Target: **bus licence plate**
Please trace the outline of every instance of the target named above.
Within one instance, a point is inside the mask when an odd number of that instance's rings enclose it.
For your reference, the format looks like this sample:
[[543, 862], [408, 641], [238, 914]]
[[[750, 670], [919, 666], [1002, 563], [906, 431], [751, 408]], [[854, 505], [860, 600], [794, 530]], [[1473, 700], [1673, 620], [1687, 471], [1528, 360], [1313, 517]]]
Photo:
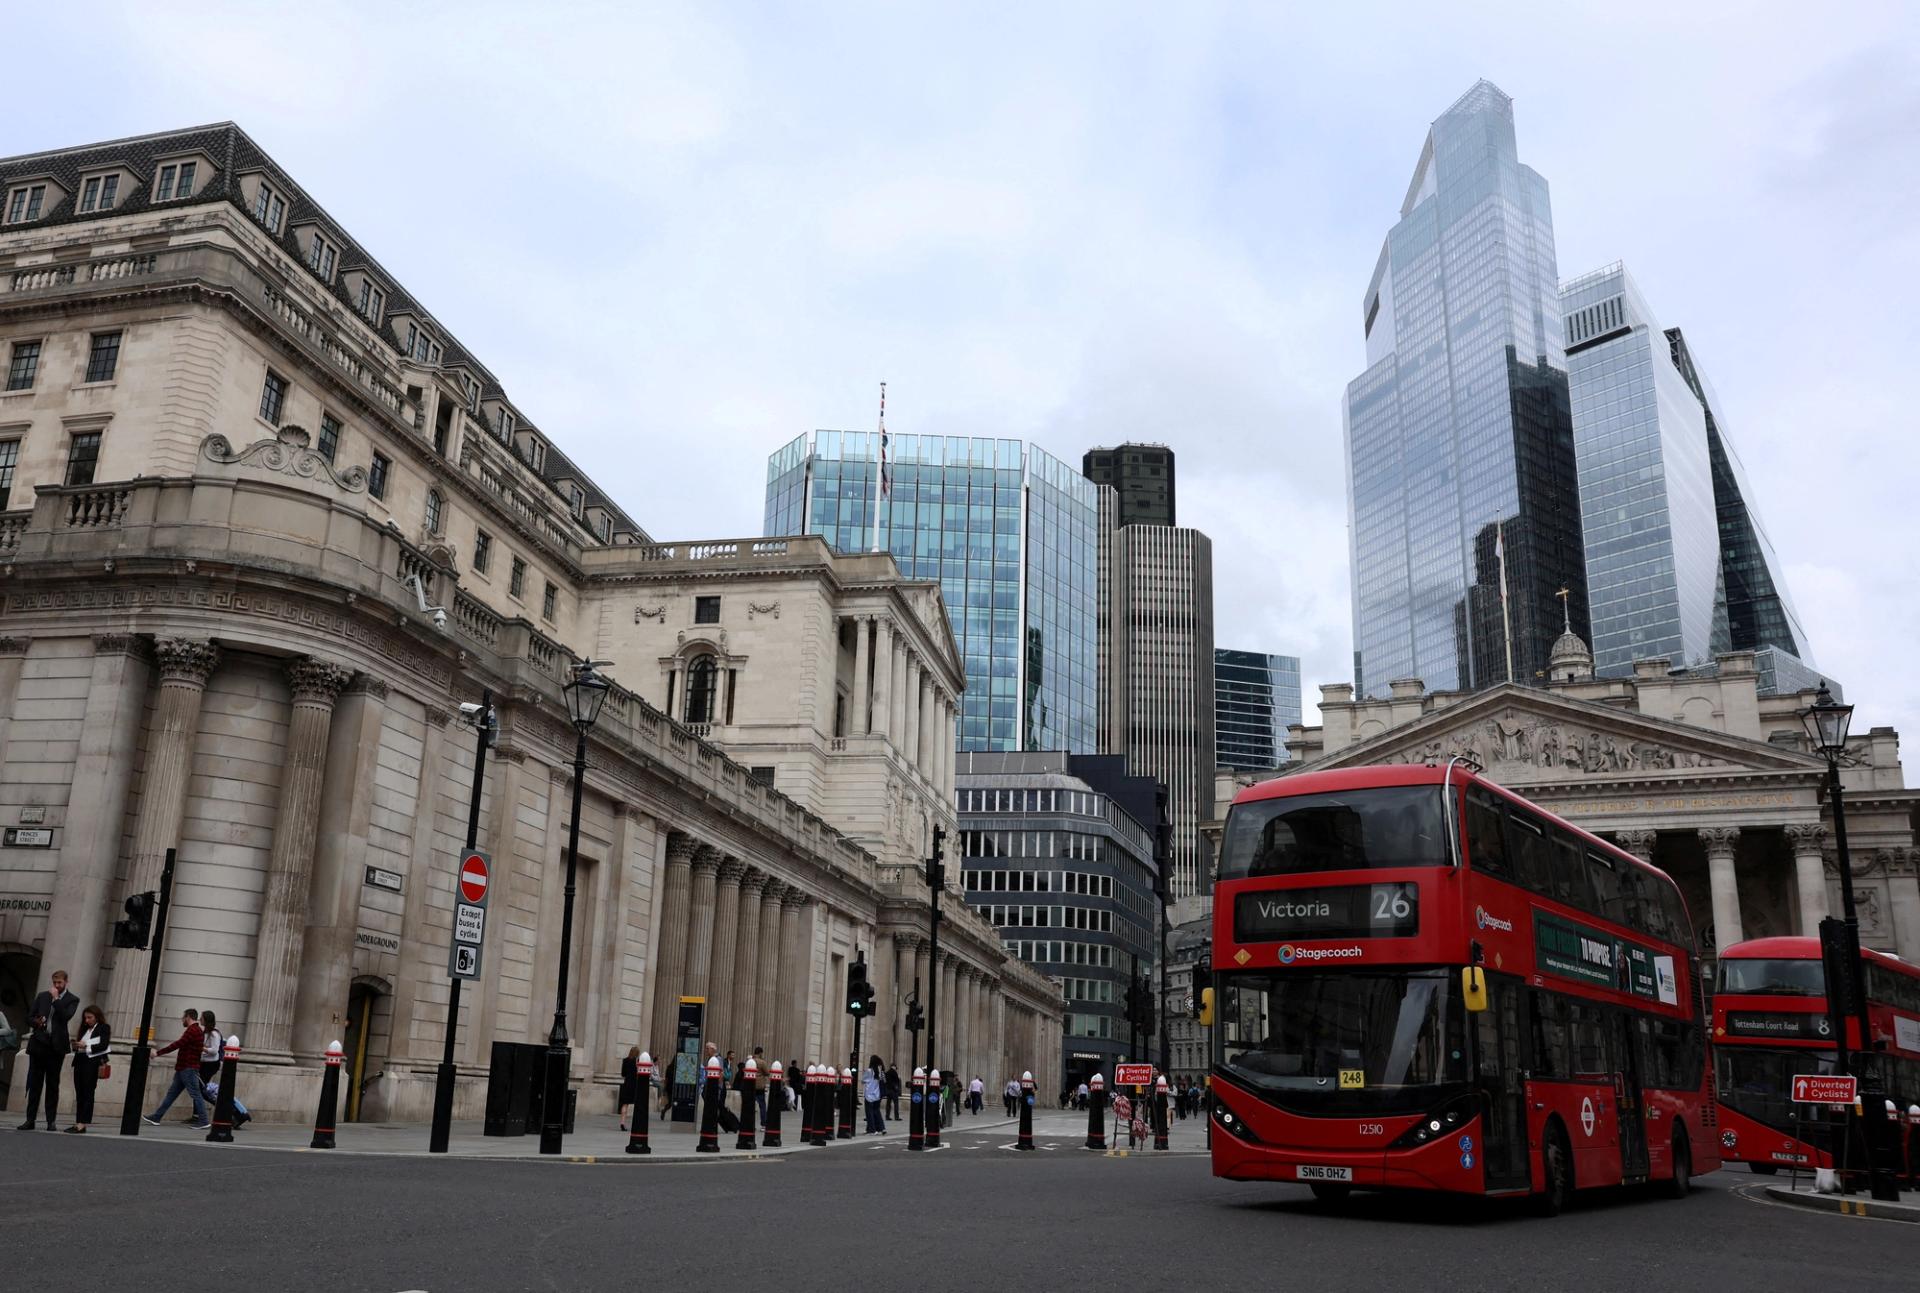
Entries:
[[1296, 1169], [1296, 1179], [1303, 1181], [1328, 1181], [1351, 1182], [1353, 1178], [1351, 1167], [1337, 1166], [1298, 1165]]

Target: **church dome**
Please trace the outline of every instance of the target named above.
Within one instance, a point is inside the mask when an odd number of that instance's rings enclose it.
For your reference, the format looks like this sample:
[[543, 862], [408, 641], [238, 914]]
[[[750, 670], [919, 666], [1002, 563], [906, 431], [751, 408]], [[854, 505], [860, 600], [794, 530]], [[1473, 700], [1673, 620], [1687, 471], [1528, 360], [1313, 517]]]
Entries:
[[1550, 680], [1557, 682], [1571, 681], [1592, 676], [1594, 663], [1592, 653], [1583, 639], [1569, 628], [1555, 642], [1551, 651], [1548, 670]]

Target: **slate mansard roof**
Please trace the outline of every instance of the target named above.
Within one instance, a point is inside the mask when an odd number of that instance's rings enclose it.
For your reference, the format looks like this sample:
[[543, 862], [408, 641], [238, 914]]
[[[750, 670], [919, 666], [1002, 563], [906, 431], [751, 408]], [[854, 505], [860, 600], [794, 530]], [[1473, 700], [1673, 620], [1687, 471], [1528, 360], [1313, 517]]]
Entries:
[[[502, 402], [513, 410], [522, 430], [537, 431], [537, 424], [521, 415], [492, 371], [456, 339], [450, 331], [248, 135], [236, 123], [226, 122], [0, 159], [0, 198], [19, 184], [45, 177], [67, 190], [34, 221], [0, 227], [0, 236], [162, 209], [185, 208], [226, 200], [249, 216], [239, 182], [243, 176], [260, 171], [269, 176], [288, 207], [278, 232], [266, 233], [296, 263], [306, 267], [292, 231], [309, 224], [319, 224], [339, 250], [333, 282], [318, 284], [350, 310], [359, 312], [344, 283], [345, 275], [358, 269], [376, 279], [386, 293], [386, 308], [376, 333], [398, 355], [405, 352], [387, 321], [400, 312], [418, 317], [443, 347], [441, 368], [468, 367], [481, 383], [480, 400]], [[550, 484], [564, 475], [580, 483], [588, 507], [603, 507], [614, 519], [613, 530], [650, 542], [645, 530], [558, 452], [546, 432], [538, 432], [550, 447], [544, 474]], [[153, 202], [154, 176], [163, 162], [196, 152], [205, 155], [216, 166], [212, 177], [196, 176], [196, 190], [187, 201]], [[78, 212], [83, 176], [116, 167], [133, 172], [139, 182], [123, 188], [110, 212]]]

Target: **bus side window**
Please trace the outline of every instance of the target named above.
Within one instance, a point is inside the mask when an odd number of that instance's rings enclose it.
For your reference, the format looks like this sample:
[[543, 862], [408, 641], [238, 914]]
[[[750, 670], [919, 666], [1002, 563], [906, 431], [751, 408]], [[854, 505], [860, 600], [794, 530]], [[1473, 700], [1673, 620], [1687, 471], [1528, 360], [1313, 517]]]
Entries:
[[1532, 891], [1547, 896], [1554, 896], [1553, 879], [1554, 863], [1553, 850], [1542, 824], [1525, 812], [1513, 811], [1508, 815], [1508, 840], [1516, 879]]
[[1501, 806], [1495, 798], [1476, 787], [1470, 787], [1467, 792], [1466, 820], [1469, 854], [1473, 869], [1501, 879], [1511, 879], [1512, 871], [1508, 861]]
[[1590, 848], [1586, 852], [1588, 880], [1592, 891], [1593, 905], [1589, 910], [1604, 918], [1617, 923], [1632, 924], [1633, 920], [1627, 909], [1625, 890], [1621, 877], [1608, 857]]
[[1592, 910], [1594, 903], [1588, 880], [1583, 847], [1569, 837], [1556, 833], [1554, 839], [1553, 898], [1578, 910]]
[[1566, 1018], [1565, 999], [1543, 990], [1536, 990], [1531, 993], [1533, 1009], [1532, 1075], [1537, 1078], [1565, 1078], [1571, 1075], [1571, 1058]]
[[1576, 999], [1568, 1002], [1569, 1028], [1573, 1051], [1572, 1072], [1577, 1077], [1604, 1077], [1615, 1071], [1616, 1065], [1609, 1060], [1608, 1032], [1603, 1009], [1595, 1004]]

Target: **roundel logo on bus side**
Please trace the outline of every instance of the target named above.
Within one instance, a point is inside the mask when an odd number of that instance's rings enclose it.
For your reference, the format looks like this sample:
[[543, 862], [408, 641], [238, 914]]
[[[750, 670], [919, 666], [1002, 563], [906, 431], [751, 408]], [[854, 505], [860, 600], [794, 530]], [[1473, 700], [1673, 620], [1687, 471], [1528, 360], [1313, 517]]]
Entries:
[[1591, 1097], [1585, 1097], [1582, 1101], [1580, 1120], [1584, 1134], [1590, 1138], [1593, 1134], [1596, 1122], [1596, 1116], [1594, 1107]]
[[1277, 955], [1280, 964], [1289, 965], [1294, 961], [1296, 953], [1292, 944], [1282, 944], [1278, 950]]

